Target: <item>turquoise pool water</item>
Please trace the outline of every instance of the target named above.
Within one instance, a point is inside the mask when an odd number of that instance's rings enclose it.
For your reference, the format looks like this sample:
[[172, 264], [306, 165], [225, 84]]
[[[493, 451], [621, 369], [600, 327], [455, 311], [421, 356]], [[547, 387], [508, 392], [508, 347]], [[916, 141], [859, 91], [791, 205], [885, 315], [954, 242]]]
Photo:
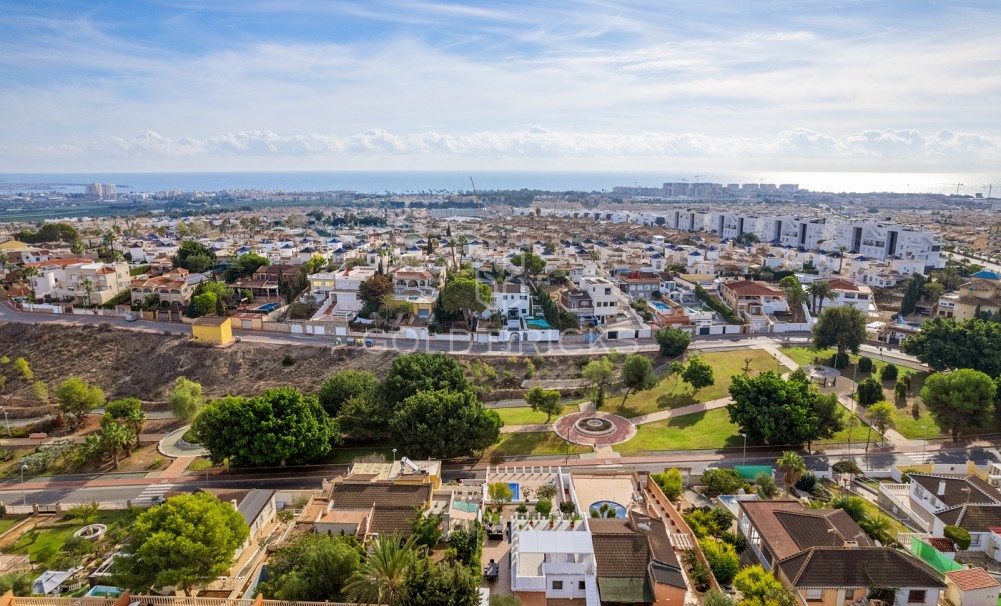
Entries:
[[649, 301], [649, 305], [659, 311], [666, 312], [670, 310], [669, 306], [664, 303], [660, 301]]
[[123, 590], [117, 587], [100, 585], [96, 585], [89, 590], [85, 595], [85, 597], [107, 597], [118, 598], [123, 592]]
[[516, 502], [520, 500], [520, 487], [518, 483], [509, 483], [508, 486], [512, 492], [512, 501]]
[[600, 515], [602, 505], [606, 505], [615, 513], [616, 518], [626, 518], [626, 508], [616, 502], [610, 501], [597, 501], [599, 502], [592, 503], [588, 509], [589, 515], [593, 512], [597, 511]]
[[457, 509], [464, 512], [471, 513], [475, 513], [479, 508], [479, 504], [474, 502], [464, 501], [453, 501], [453, 508]]
[[525, 318], [524, 320], [527, 328], [536, 329], [547, 330], [552, 328], [552, 327], [545, 318]]

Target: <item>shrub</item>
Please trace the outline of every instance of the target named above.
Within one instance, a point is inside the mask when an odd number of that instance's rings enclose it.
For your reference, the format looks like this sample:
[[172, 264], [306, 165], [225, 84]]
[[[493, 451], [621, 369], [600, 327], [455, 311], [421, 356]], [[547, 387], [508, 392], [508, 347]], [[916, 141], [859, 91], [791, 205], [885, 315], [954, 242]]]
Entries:
[[906, 398], [907, 392], [907, 388], [905, 384], [901, 381], [897, 381], [894, 386], [894, 395], [897, 400], [902, 400]]
[[541, 499], [536, 503], [535, 510], [541, 515], [539, 516], [545, 517], [549, 516], [552, 509], [552, 501], [547, 499]]
[[78, 505], [70, 508], [66, 510], [66, 515], [72, 519], [77, 520], [82, 523], [87, 523], [92, 519], [96, 517], [99, 510], [97, 502], [91, 502]]
[[726, 543], [732, 545], [737, 553], [743, 553], [746, 549], [747, 544], [746, 539], [742, 533], [726, 531], [722, 533], [720, 538]]
[[758, 487], [758, 490], [765, 498], [770, 499], [774, 497], [778, 492], [777, 484], [771, 475], [761, 472], [755, 478], [755, 482]]
[[[710, 582], [709, 570], [704, 564], [693, 556], [693, 560], [690, 565], [689, 576], [696, 590], [702, 592], [709, 588]], [[694, 550], [687, 550], [690, 552], [694, 554]]]
[[290, 354], [287, 354], [283, 357], [281, 362], [282, 366], [289, 367], [294, 365], [298, 361], [295, 357]]
[[892, 381], [896, 380], [898, 376], [898, 369], [893, 363], [889, 363], [882, 369], [881, 376], [881, 380], [885, 382]]
[[811, 494], [818, 482], [818, 477], [812, 472], [808, 471], [803, 475], [799, 479], [794, 486], [798, 489]]
[[34, 381], [34, 374], [28, 362], [25, 358], [21, 357], [16, 359], [14, 363], [15, 368], [21, 375], [23, 379], [29, 382]]
[[866, 407], [883, 400], [883, 394], [882, 385], [874, 379], [869, 378], [859, 382], [857, 386], [857, 396], [859, 405]]
[[830, 364], [833, 368], [840, 369], [847, 367], [850, 359], [847, 353], [836, 353], [831, 357]]
[[728, 586], [733, 580], [740, 568], [739, 558], [733, 546], [729, 544], [716, 541], [712, 539], [702, 539], [699, 543], [713, 573], [719, 583]]
[[504, 595], [498, 594], [491, 594], [489, 601], [489, 606], [522, 606], [522, 602], [518, 596], [511, 594]]
[[840, 495], [831, 502], [832, 509], [842, 509], [857, 523], [865, 518], [865, 509], [864, 502], [861, 498], [844, 495]]
[[576, 510], [576, 509], [572, 501], [561, 501], [559, 505], [559, 509], [562, 514], [566, 516], [572, 515]]
[[665, 473], [654, 474], [651, 476], [655, 482], [661, 489], [667, 498], [671, 500], [676, 500], [681, 496], [683, 489], [683, 482], [681, 474], [679, 470], [675, 468], [671, 468]]
[[526, 359], [526, 370], [525, 375], [526, 379], [532, 379], [535, 375], [536, 370], [535, 365], [530, 359]]
[[860, 372], [871, 373], [873, 368], [873, 360], [867, 357], [863, 356], [858, 359], [857, 368]]
[[944, 528], [943, 533], [944, 537], [950, 539], [956, 546], [960, 550], [964, 551], [968, 549], [971, 542], [971, 535], [967, 530], [959, 526], [949, 525]]
[[706, 489], [706, 496], [713, 497], [722, 494], [730, 494], [734, 493], [743, 486], [743, 482], [738, 473], [734, 469], [720, 468], [715, 469], [706, 469], [702, 475], [702, 482]]
[[528, 507], [526, 503], [523, 502], [518, 504], [516, 508], [516, 512], [519, 514], [526, 514], [528, 510]]

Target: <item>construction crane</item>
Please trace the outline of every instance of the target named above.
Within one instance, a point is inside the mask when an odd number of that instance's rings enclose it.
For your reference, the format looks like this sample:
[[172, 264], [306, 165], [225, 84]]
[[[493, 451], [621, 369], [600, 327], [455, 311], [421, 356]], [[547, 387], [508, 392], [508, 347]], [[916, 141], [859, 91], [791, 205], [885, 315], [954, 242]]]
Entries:
[[470, 176], [470, 180], [473, 192], [473, 196], [478, 210], [483, 210], [483, 207], [478, 197], [475, 186], [472, 176]]

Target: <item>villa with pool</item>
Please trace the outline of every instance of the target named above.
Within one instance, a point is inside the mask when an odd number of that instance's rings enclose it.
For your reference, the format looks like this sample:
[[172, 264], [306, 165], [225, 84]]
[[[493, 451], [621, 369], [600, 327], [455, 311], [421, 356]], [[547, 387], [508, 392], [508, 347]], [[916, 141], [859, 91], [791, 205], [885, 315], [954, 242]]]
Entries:
[[[558, 467], [510, 465], [489, 468], [484, 486], [484, 503], [489, 502], [489, 485], [503, 483], [511, 489], [512, 501], [504, 505], [504, 519], [494, 523], [504, 529], [501, 539], [488, 540], [483, 557], [504, 568], [501, 578], [510, 579], [510, 587], [494, 587], [493, 593], [515, 593], [526, 606], [556, 603], [595, 606], [602, 604], [684, 604], [689, 585], [679, 559], [685, 549], [692, 547], [694, 539], [681, 517], [647, 474], [619, 470], [575, 472]], [[550, 514], [542, 515], [538, 508], [539, 494], [552, 495]]]

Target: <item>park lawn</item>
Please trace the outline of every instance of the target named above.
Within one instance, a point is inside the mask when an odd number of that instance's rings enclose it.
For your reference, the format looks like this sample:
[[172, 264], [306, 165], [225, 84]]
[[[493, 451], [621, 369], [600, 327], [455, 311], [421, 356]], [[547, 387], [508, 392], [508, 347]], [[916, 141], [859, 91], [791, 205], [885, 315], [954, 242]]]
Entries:
[[[919, 417], [915, 419], [911, 411], [910, 407], [898, 408], [894, 419], [895, 425], [895, 429], [906, 438], [916, 440], [930, 439], [948, 437], [946, 433], [941, 430], [928, 410], [922, 404], [918, 406], [920, 411]], [[925, 430], [920, 429], [925, 426]]]
[[[502, 434], [499, 441], [484, 453], [485, 457], [499, 456], [566, 455], [568, 451], [567, 442], [552, 432], [523, 432]], [[589, 451], [589, 447], [582, 447], [571, 444], [569, 448], [569, 454], [573, 455], [582, 451]]]
[[724, 408], [695, 413], [637, 426], [637, 432], [634, 438], [613, 448], [624, 455], [637, 454], [648, 451], [715, 449], [725, 447], [736, 447], [742, 444], [738, 426], [730, 421], [728, 411]]
[[[86, 525], [74, 520], [64, 519], [54, 524], [37, 528], [19, 538], [8, 551], [12, 553], [28, 554], [32, 562], [47, 560], [62, 551], [66, 542], [74, 533]], [[113, 511], [99, 511], [95, 519], [90, 523], [100, 523], [110, 526], [117, 523], [128, 526], [134, 516], [133, 512], [126, 510], [115, 510]]]
[[698, 391], [693, 394], [689, 385], [676, 376], [665, 376], [657, 386], [649, 390], [630, 395], [622, 407], [622, 396], [607, 396], [603, 411], [620, 415], [628, 418], [681, 407], [722, 398], [729, 396], [730, 377], [744, 373], [745, 359], [750, 359], [750, 374], [754, 376], [768, 370], [781, 374], [789, 370], [782, 366], [767, 352], [755, 348], [735, 351], [702, 353], [703, 359], [713, 367], [714, 384]]
[[[829, 366], [835, 352], [834, 348], [820, 349], [805, 346], [781, 347], [780, 351], [801, 366], [813, 365], [815, 358], [819, 358], [822, 365]], [[880, 375], [887, 362], [881, 361], [878, 355], [870, 358], [873, 362], [873, 373], [855, 372], [855, 365], [859, 358], [864, 356], [849, 353], [849, 364], [841, 370], [841, 375], [849, 379], [856, 378], [860, 381], [865, 378], [875, 377]], [[915, 394], [919, 391], [924, 379], [928, 373], [898, 365], [898, 379], [906, 374], [913, 375], [912, 389]], [[893, 382], [886, 382], [883, 387], [891, 390], [892, 397]]]
[[[518, 425], [541, 424], [546, 422], [547, 416], [545, 413], [533, 411], [530, 407], [514, 407], [510, 408], [499, 408], [493, 409], [500, 417], [506, 426]], [[565, 406], [564, 411], [570, 408]]]

